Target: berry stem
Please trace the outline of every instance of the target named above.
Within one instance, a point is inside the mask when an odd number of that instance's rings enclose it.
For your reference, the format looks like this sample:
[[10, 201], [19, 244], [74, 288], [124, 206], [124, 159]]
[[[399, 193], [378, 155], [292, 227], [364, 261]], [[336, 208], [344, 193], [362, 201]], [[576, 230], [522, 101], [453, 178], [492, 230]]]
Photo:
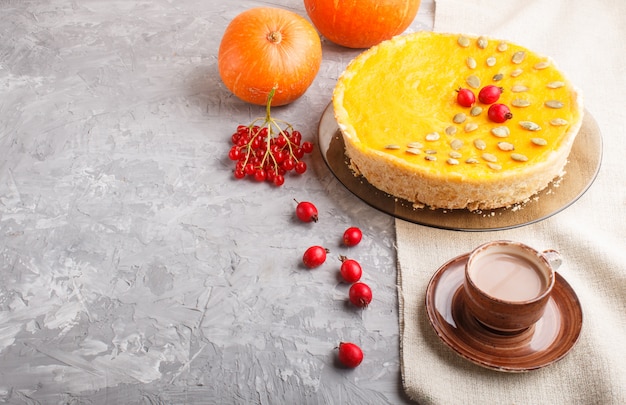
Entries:
[[265, 120], [266, 122], [270, 122], [272, 120], [270, 112], [271, 110], [271, 102], [273, 98], [274, 94], [275, 96], [276, 84], [270, 91], [268, 94], [266, 102], [266, 115]]

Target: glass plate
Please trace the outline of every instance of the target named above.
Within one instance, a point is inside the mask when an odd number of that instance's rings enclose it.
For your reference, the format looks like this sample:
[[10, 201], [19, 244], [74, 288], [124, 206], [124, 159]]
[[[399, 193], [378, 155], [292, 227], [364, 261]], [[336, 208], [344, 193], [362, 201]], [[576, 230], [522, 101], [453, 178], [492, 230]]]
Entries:
[[416, 208], [408, 201], [390, 195], [374, 187], [362, 176], [358, 176], [350, 169], [344, 152], [345, 146], [334, 116], [332, 102], [325, 109], [320, 120], [318, 130], [319, 149], [327, 165], [335, 176], [345, 187], [362, 200], [373, 207], [397, 218], [422, 225], [445, 229], [469, 231], [488, 231], [514, 228], [543, 220], [568, 207], [584, 194], [592, 184], [596, 177], [600, 167], [602, 155], [602, 138], [598, 125], [592, 116], [586, 110], [581, 128], [572, 148], [564, 177], [556, 185], [552, 184], [526, 203], [512, 207], [480, 211]]

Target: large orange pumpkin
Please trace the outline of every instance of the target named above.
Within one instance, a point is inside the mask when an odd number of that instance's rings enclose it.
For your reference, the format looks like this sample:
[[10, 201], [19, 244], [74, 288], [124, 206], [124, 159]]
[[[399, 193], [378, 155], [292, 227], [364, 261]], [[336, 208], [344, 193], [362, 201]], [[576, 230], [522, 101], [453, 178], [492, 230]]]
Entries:
[[304, 18], [288, 10], [268, 7], [248, 9], [235, 17], [226, 28], [218, 52], [218, 69], [223, 82], [234, 94], [244, 101], [259, 105], [265, 105], [271, 88], [276, 88], [271, 104], [275, 106], [288, 104], [301, 96], [312, 83], [321, 66], [322, 52], [320, 38], [314, 27]]
[[368, 48], [403, 32], [411, 24], [418, 12], [420, 0], [303, 0], [306, 10], [311, 20], [320, 33], [334, 43], [351, 48]]

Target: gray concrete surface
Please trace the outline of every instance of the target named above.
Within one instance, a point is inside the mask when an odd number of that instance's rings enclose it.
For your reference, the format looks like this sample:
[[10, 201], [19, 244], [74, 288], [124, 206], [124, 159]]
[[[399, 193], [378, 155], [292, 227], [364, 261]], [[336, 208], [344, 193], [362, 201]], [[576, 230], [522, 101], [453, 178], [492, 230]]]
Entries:
[[[317, 150], [305, 159], [310, 170], [302, 177], [289, 177], [283, 187], [234, 180], [228, 154], [230, 136], [237, 126], [263, 114], [263, 109], [240, 102], [224, 87], [217, 72], [217, 52], [223, 30], [235, 15], [258, 4], [282, 7], [306, 16], [303, 1], [203, 1], [0, 0], [0, 403], [25, 404], [399, 404], [407, 402], [401, 383], [393, 219], [355, 198], [328, 170]], [[306, 140], [315, 141], [317, 125], [339, 74], [357, 53], [324, 40], [322, 69], [307, 93], [295, 103], [274, 110], [275, 115], [296, 125]], [[338, 280], [339, 254], [361, 261], [365, 280], [374, 291], [374, 301], [367, 310], [356, 310], [346, 302], [348, 286]], [[350, 371], [336, 366], [336, 347], [341, 340], [361, 344], [366, 358], [359, 368]], [[299, 264], [305, 248], [318, 243], [332, 250], [326, 265], [310, 272]], [[321, 213], [317, 224], [301, 224], [294, 217], [294, 199], [313, 201]], [[434, 2], [425, 0], [410, 30], [431, 29], [434, 12]], [[341, 247], [341, 235], [348, 226], [359, 226], [365, 234], [361, 244], [352, 248]]]

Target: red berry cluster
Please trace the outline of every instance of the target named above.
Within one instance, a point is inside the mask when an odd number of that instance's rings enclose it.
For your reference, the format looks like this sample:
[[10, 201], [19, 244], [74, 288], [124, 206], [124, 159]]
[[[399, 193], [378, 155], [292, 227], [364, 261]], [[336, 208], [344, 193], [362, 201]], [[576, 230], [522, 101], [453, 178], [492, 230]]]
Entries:
[[[365, 308], [372, 302], [372, 292], [369, 286], [365, 283], [360, 281], [362, 274], [362, 269], [360, 264], [356, 260], [348, 258], [344, 256], [340, 256], [341, 265], [339, 271], [341, 276], [344, 281], [351, 284], [348, 294], [348, 298], [351, 303], [357, 307], [361, 308]], [[338, 359], [340, 363], [347, 367], [352, 368], [356, 367], [363, 361], [363, 353], [360, 347], [354, 343], [346, 342], [341, 342], [338, 347]], [[319, 267], [325, 263], [329, 249], [316, 245], [307, 248], [302, 257], [302, 261], [306, 268], [313, 269]], [[306, 201], [299, 202], [296, 200], [297, 205], [295, 210], [297, 218], [303, 222], [317, 222], [318, 218], [318, 211], [313, 203]], [[349, 247], [358, 245], [362, 239], [362, 231], [357, 227], [350, 227], [343, 232], [342, 239], [344, 245]]]
[[259, 182], [269, 181], [278, 187], [285, 183], [285, 176], [288, 172], [293, 171], [298, 174], [304, 174], [308, 168], [302, 158], [313, 151], [313, 143], [306, 141], [302, 143], [302, 134], [285, 121], [274, 119], [270, 113], [270, 104], [275, 90], [269, 92], [266, 108], [266, 116], [255, 119], [250, 125], [239, 125], [231, 137], [232, 145], [228, 154], [229, 158], [235, 162], [234, 177], [240, 180], [248, 176]]
[[[480, 90], [478, 97], [479, 101], [484, 104], [490, 105], [488, 112], [488, 116], [490, 120], [496, 123], [502, 123], [512, 118], [512, 114], [509, 108], [504, 104], [495, 103], [499, 100], [504, 88], [493, 85], [487, 85]], [[457, 91], [457, 100], [458, 104], [464, 107], [472, 107], [476, 100], [476, 97], [472, 91], [472, 90], [465, 88], [459, 88]]]
[[235, 177], [239, 179], [249, 176], [260, 182], [267, 181], [279, 186], [283, 185], [285, 180], [284, 175], [292, 170], [301, 175], [307, 171], [307, 164], [301, 160], [305, 154], [311, 153], [314, 145], [309, 141], [302, 142], [302, 136], [300, 132], [289, 127], [273, 135], [270, 124], [265, 126], [253, 125], [248, 126], [242, 125], [238, 126], [237, 130], [231, 137], [233, 145], [229, 152], [229, 158], [236, 162], [234, 173]]

